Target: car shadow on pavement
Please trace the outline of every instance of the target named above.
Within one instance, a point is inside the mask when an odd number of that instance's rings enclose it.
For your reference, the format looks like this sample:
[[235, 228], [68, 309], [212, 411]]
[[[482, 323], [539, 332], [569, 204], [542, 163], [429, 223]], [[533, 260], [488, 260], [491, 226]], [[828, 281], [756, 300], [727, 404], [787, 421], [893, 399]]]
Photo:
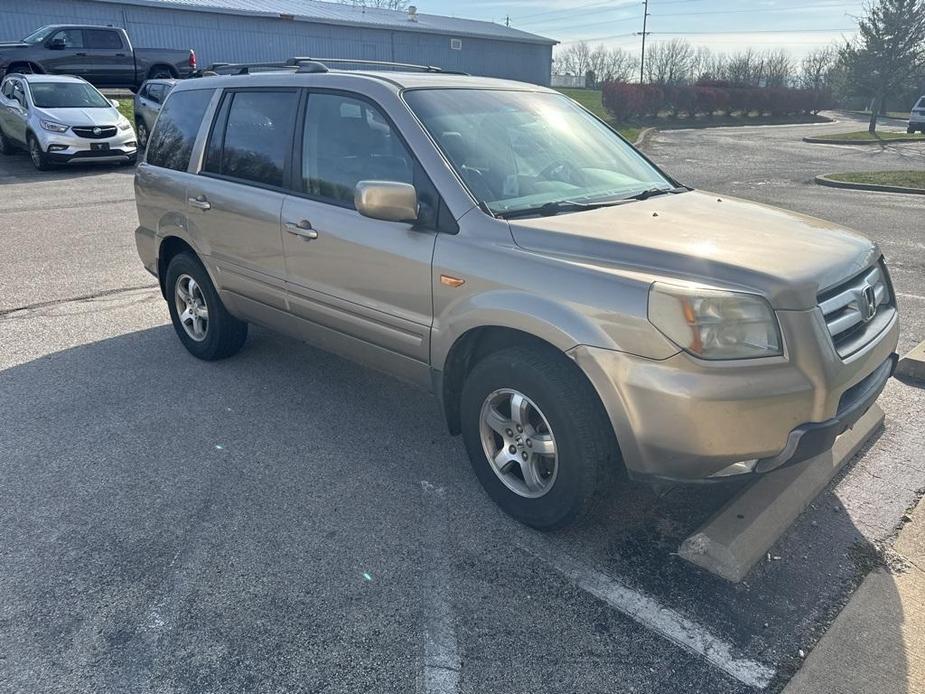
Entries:
[[[182, 350], [168, 325], [76, 346], [0, 372], [0, 680], [14, 690], [97, 691], [301, 689], [411, 691], [420, 666], [422, 630], [418, 594], [429, 579], [427, 514], [420, 491], [425, 483], [445, 491], [449, 539], [440, 547], [453, 571], [445, 592], [456, 613], [465, 682], [470, 691], [489, 691], [478, 670], [503, 643], [508, 657], [530, 659], [538, 643], [510, 644], [512, 622], [529, 615], [520, 632], [561, 640], [560, 659], [548, 667], [562, 676], [588, 676], [621, 660], [613, 632], [628, 620], [602, 603], [593, 622], [571, 601], [599, 599], [562, 588], [569, 580], [531, 573], [532, 588], [498, 605], [502, 566], [521, 571], [535, 560], [509, 542], [522, 529], [494, 506], [474, 481], [461, 442], [447, 434], [436, 400], [421, 391], [301, 343], [254, 329], [242, 354], [223, 362], [201, 363]], [[622, 482], [589, 519], [568, 530], [536, 537], [564, 559], [582, 562], [699, 623], [742, 655], [777, 669], [771, 691], [781, 688], [865, 575], [880, 557], [829, 491], [823, 493], [743, 583], [733, 585], [684, 563], [675, 553], [679, 544], [735, 492], [735, 486], [679, 488], [658, 495], [646, 487]], [[670, 691], [674, 667], [661, 651], [648, 655], [651, 691]], [[509, 675], [503, 691], [542, 691], [544, 668]], [[750, 691], [731, 679], [721, 691]], [[583, 636], [568, 641], [562, 621]], [[897, 692], [904, 691], [904, 672], [896, 672]]]
[[28, 154], [18, 152], [0, 159], [0, 185], [19, 184], [29, 181], [55, 181], [96, 176], [107, 173], [117, 173], [125, 175], [134, 175], [135, 165], [104, 163], [87, 163], [69, 164], [56, 166], [47, 171], [39, 171], [34, 168]]

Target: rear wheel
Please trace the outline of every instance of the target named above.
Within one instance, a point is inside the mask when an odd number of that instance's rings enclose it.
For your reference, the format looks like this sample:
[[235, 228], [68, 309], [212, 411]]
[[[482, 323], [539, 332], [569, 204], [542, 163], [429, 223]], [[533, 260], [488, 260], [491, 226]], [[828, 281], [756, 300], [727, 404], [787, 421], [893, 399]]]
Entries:
[[907, 128], [907, 134], [913, 134], [916, 132], [916, 128], [910, 125]]
[[138, 118], [136, 121], [136, 129], [137, 141], [139, 149], [143, 151], [147, 146], [149, 135], [147, 126], [143, 118]]
[[48, 171], [52, 166], [46, 154], [42, 149], [41, 144], [35, 136], [30, 134], [28, 138], [28, 147], [31, 160], [35, 168], [40, 171]]
[[174, 76], [170, 68], [163, 66], [155, 66], [151, 68], [149, 74], [148, 79], [168, 79]]
[[564, 526], [578, 519], [591, 508], [606, 466], [616, 452], [612, 431], [596, 393], [575, 365], [562, 355], [550, 350], [514, 347], [491, 354], [478, 363], [469, 374], [463, 388], [461, 410], [463, 436], [474, 472], [488, 494], [508, 514], [527, 525], [547, 530]]
[[169, 263], [166, 278], [166, 291], [169, 310], [176, 333], [187, 350], [197, 358], [210, 361], [222, 359], [231, 356], [240, 350], [247, 338], [247, 324], [231, 315], [223, 305], [205, 269], [196, 257], [188, 252], [177, 254]]

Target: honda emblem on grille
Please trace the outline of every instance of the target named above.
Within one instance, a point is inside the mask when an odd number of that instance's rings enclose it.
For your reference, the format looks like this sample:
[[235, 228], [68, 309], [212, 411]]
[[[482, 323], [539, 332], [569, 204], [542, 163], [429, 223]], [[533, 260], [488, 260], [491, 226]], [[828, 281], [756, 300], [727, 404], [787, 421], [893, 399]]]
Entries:
[[94, 135], [98, 136], [101, 135], [102, 131], [100, 127], [94, 127], [92, 131]]
[[870, 321], [876, 313], [877, 307], [877, 302], [875, 292], [873, 287], [868, 284], [862, 289], [862, 295], [858, 297], [858, 307], [864, 322]]

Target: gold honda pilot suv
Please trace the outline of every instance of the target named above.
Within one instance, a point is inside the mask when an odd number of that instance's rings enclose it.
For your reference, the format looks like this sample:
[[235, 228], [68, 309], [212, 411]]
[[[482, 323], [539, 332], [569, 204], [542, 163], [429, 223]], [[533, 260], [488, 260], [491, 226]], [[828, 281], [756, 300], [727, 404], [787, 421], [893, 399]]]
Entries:
[[608, 468], [622, 466], [631, 478], [675, 482], [704, 482], [765, 473], [822, 453], [874, 403], [895, 367], [898, 319], [890, 278], [878, 247], [865, 238], [822, 220], [688, 188], [673, 180], [603, 122], [560, 93], [533, 85], [392, 65], [336, 71], [306, 58], [277, 65], [220, 67], [227, 74], [181, 81], [163, 105], [135, 180], [138, 214], [137, 247], [145, 267], [159, 279], [177, 335], [189, 352], [205, 361], [228, 357], [243, 347], [249, 323], [266, 326], [434, 390], [452, 433], [461, 433], [475, 473], [490, 496], [510, 515], [537, 528], [556, 528], [576, 519], [605, 488]]

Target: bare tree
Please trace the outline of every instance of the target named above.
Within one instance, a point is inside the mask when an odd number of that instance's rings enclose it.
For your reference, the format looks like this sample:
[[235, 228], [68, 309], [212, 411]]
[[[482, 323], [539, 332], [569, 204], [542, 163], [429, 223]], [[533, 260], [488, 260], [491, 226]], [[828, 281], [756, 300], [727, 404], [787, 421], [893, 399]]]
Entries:
[[828, 86], [831, 72], [835, 66], [838, 55], [837, 49], [830, 45], [813, 50], [804, 57], [801, 64], [800, 83], [804, 88], [819, 91]]
[[760, 84], [764, 77], [764, 58], [751, 47], [743, 51], [729, 55], [726, 62], [723, 78], [734, 83], [756, 86]]
[[591, 58], [592, 51], [587, 42], [581, 41], [559, 49], [556, 55], [556, 66], [560, 74], [569, 74], [579, 76], [584, 76], [591, 68], [592, 63]]
[[792, 58], [784, 49], [768, 51], [763, 57], [763, 77], [765, 86], [774, 87], [780, 87], [789, 86], [794, 80], [795, 65]]
[[646, 55], [645, 71], [647, 80], [651, 83], [662, 84], [677, 84], [689, 81], [695, 52], [691, 44], [682, 39], [672, 39], [671, 41], [654, 43], [647, 48]]
[[606, 81], [628, 81], [633, 74], [638, 70], [638, 60], [631, 54], [623, 49], [617, 48], [610, 49], [601, 43], [589, 53], [589, 71], [593, 73], [595, 82], [600, 83]]

